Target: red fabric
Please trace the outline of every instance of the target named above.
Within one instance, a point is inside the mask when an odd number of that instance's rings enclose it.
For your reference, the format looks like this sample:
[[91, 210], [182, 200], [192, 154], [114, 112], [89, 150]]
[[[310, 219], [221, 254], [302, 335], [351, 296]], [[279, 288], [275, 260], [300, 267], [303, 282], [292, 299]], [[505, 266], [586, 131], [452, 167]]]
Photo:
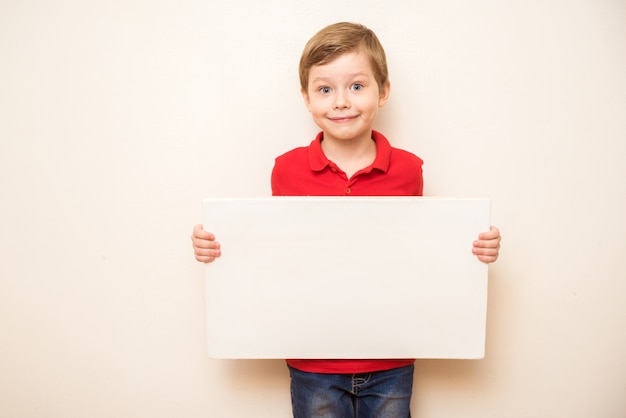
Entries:
[[276, 158], [271, 180], [273, 196], [421, 196], [423, 191], [422, 167], [423, 161], [412, 153], [392, 147], [387, 139], [380, 133], [373, 131], [372, 136], [376, 143], [377, 155], [372, 165], [356, 173], [350, 179], [331, 161], [327, 159], [320, 146], [324, 135], [321, 132], [309, 146], [294, 149]]
[[[380, 133], [373, 131], [371, 136], [376, 143], [376, 157], [372, 165], [356, 173], [350, 178], [331, 161], [326, 158], [321, 147], [323, 133], [318, 134], [309, 146], [294, 149], [276, 158], [271, 180], [273, 196], [421, 196], [423, 191], [422, 165], [423, 161], [415, 155], [406, 151], [392, 147], [387, 139]], [[286, 362], [294, 368], [307, 372], [342, 374], [340, 373], [361, 373], [385, 370], [405, 366], [413, 363], [413, 359], [373, 360], [355, 360], [343, 359], [331, 360], [291, 359]]]
[[333, 359], [324, 359], [320, 360], [310, 359], [302, 359], [298, 360], [292, 359], [287, 359], [287, 364], [294, 368], [305, 372], [329, 374], [349, 374], [364, 373], [387, 370], [403, 367], [414, 363], [415, 359], [373, 359], [369, 360]]

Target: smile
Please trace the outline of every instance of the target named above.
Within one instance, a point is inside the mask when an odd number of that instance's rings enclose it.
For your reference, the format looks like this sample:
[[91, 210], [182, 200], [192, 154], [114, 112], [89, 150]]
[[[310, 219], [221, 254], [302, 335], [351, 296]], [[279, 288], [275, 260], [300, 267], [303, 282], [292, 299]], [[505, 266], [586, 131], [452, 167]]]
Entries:
[[357, 118], [357, 116], [345, 116], [341, 117], [329, 117], [328, 119], [336, 123], [344, 123], [349, 122]]

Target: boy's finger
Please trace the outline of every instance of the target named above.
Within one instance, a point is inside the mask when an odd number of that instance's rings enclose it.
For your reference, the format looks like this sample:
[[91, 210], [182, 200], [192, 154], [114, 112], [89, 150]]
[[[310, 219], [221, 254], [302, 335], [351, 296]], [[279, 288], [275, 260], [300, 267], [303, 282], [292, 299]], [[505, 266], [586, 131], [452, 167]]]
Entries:
[[218, 242], [205, 239], [200, 239], [196, 237], [192, 237], [192, 245], [194, 248], [209, 249], [219, 249], [220, 247], [220, 243]]
[[215, 239], [214, 235], [211, 233], [204, 230], [202, 224], [197, 224], [199, 225], [195, 225], [193, 230], [193, 234], [192, 236], [203, 239], [207, 239], [211, 240]]

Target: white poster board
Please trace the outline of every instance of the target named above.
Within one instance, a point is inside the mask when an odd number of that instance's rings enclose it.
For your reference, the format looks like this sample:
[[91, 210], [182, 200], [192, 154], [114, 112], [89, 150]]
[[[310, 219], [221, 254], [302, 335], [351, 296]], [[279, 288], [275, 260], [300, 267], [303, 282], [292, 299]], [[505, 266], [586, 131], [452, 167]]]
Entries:
[[487, 267], [471, 253], [472, 243], [479, 233], [489, 229], [489, 200], [409, 197], [273, 197], [244, 199], [203, 199], [204, 229], [214, 233], [222, 248], [222, 256], [206, 266], [206, 303], [208, 351], [211, 358], [444, 358], [475, 359], [484, 357], [487, 293]]

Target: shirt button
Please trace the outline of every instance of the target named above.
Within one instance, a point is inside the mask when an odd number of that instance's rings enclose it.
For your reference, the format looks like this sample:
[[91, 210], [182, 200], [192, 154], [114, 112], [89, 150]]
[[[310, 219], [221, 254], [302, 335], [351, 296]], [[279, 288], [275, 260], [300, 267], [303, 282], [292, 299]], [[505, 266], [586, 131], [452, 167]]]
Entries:
[[351, 190], [349, 187], [345, 189], [345, 193], [348, 194], [352, 193], [351, 192]]

